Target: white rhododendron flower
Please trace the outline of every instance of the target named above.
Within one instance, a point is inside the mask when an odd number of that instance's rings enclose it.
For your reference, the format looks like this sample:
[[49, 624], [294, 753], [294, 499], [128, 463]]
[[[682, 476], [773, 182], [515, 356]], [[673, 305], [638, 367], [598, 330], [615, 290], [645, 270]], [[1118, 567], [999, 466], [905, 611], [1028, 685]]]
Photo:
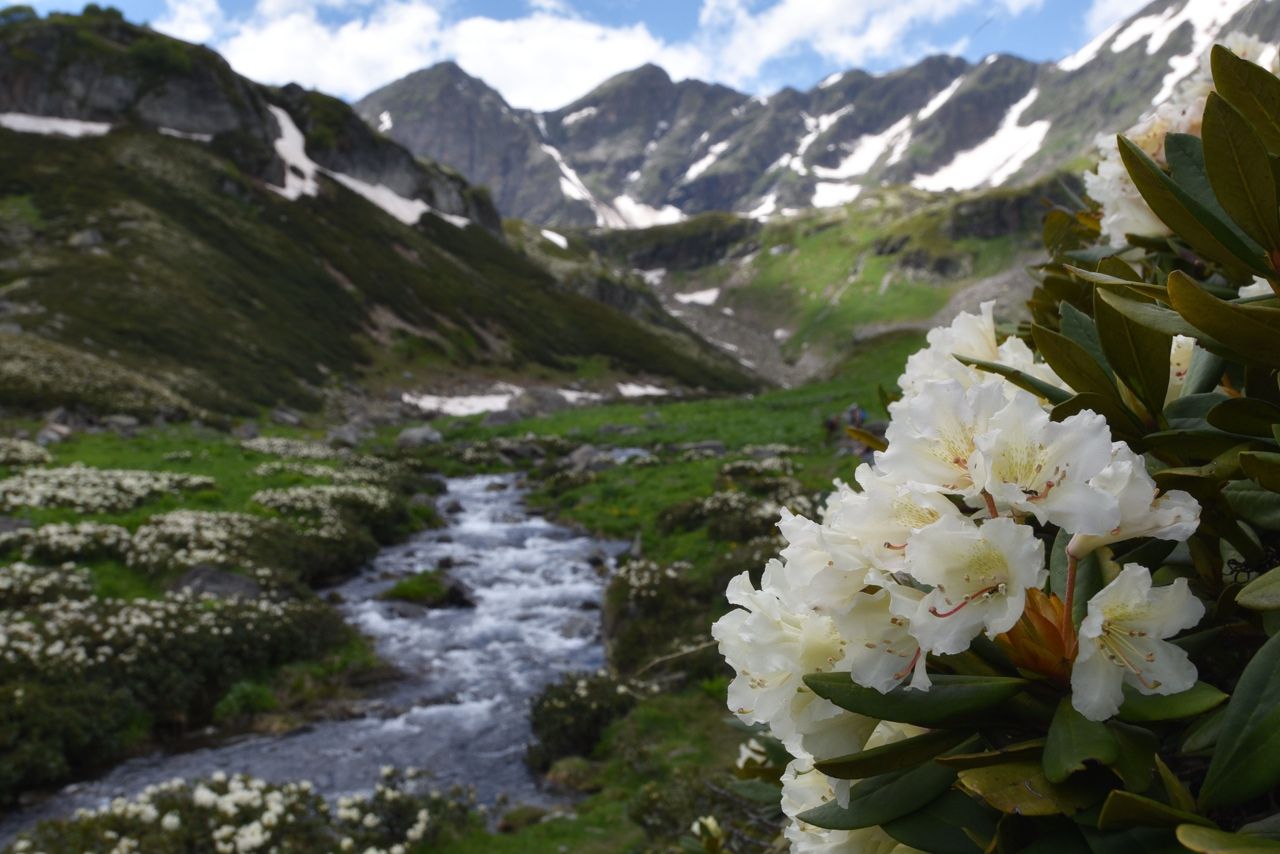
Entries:
[[901, 844], [877, 827], [849, 831], [829, 830], [814, 826], [800, 820], [799, 815], [837, 798], [830, 778], [813, 768], [811, 761], [798, 759], [791, 762], [782, 775], [782, 810], [790, 821], [784, 832], [794, 854], [908, 854], [916, 850]]
[[793, 702], [800, 691], [808, 697], [814, 696], [803, 684], [802, 677], [809, 673], [835, 670], [843, 658], [846, 641], [840, 635], [832, 619], [787, 601], [786, 593], [770, 587], [785, 571], [781, 562], [774, 560], [768, 565], [760, 591], [754, 588], [746, 571], [729, 583], [727, 598], [736, 608], [718, 620], [712, 627], [712, 636], [719, 644], [720, 652], [737, 673], [728, 690], [729, 707], [745, 722], [770, 724], [780, 741], [794, 734], [795, 724], [791, 718]]
[[1091, 480], [1091, 486], [1115, 497], [1117, 509], [1110, 528], [1099, 534], [1076, 533], [1070, 541], [1067, 550], [1070, 555], [1080, 558], [1103, 546], [1138, 537], [1148, 537], [1176, 541], [1186, 541], [1199, 527], [1200, 505], [1190, 494], [1180, 490], [1172, 490], [1161, 494], [1154, 480], [1147, 471], [1144, 459], [1122, 442], [1115, 442], [1112, 447], [1110, 463]]
[[1042, 586], [1047, 578], [1042, 545], [1030, 527], [1002, 517], [977, 525], [968, 521], [944, 519], [918, 533], [909, 545], [907, 559], [908, 572], [916, 579], [934, 588], [921, 599], [910, 621], [911, 632], [926, 652], [945, 654], [963, 652], [982, 630], [991, 636], [1010, 630], [1024, 611], [1026, 588]]
[[896, 687], [909, 678], [911, 688], [927, 690], [930, 685], [919, 643], [910, 632], [908, 614], [914, 613], [925, 595], [922, 591], [889, 582], [885, 588], [872, 593], [862, 593], [857, 596], [852, 608], [835, 620], [839, 630], [847, 642], [845, 662], [855, 683], [884, 693]]
[[788, 544], [782, 551], [783, 566], [775, 571], [785, 576], [787, 589], [792, 591], [807, 605], [820, 613], [842, 609], [867, 583], [867, 575], [871, 567], [861, 542], [854, 537], [790, 512], [783, 507], [778, 527]]
[[1184, 650], [1164, 640], [1198, 624], [1205, 612], [1204, 604], [1190, 592], [1186, 579], [1178, 579], [1170, 586], [1153, 588], [1149, 571], [1138, 564], [1128, 564], [1117, 578], [1090, 599], [1086, 616], [1079, 629], [1079, 651], [1071, 673], [1072, 705], [1085, 717], [1099, 722], [1117, 714], [1123, 699], [1122, 686], [1126, 682], [1144, 694], [1176, 694], [1194, 686], [1198, 673]]
[[909, 357], [899, 383], [905, 395], [917, 394], [928, 381], [954, 380], [966, 386], [990, 380], [993, 374], [962, 364], [957, 356], [1000, 364], [1022, 371], [1059, 387], [1064, 385], [1048, 365], [1037, 361], [1029, 347], [1020, 338], [1012, 337], [998, 343], [994, 318], [994, 301], [984, 301], [980, 307], [980, 315], [962, 311], [947, 327], [936, 327], [927, 334], [927, 346]]
[[977, 451], [972, 460], [971, 473], [976, 484], [1001, 512], [1013, 511], [1034, 516], [1039, 522], [1057, 524], [1075, 532], [1100, 533], [1109, 529], [1116, 512], [1115, 498], [1089, 485], [1088, 480], [1099, 473], [1110, 461], [1111, 433], [1104, 417], [1087, 409], [1054, 423], [1031, 393], [1019, 392], [988, 420], [985, 431], [973, 440]]
[[970, 468], [976, 451], [975, 436], [986, 432], [989, 419], [1005, 405], [1007, 392], [1012, 386], [1002, 379], [996, 378], [967, 388], [953, 380], [924, 383], [918, 394], [902, 398], [889, 407], [890, 423], [886, 431], [887, 450], [876, 454], [876, 466], [891, 477], [942, 491], [977, 497], [980, 488], [974, 482]]
[[824, 520], [824, 528], [847, 537], [861, 545], [862, 553], [880, 572], [895, 572], [904, 568], [906, 542], [912, 534], [946, 516], [960, 517], [960, 510], [942, 494], [916, 483], [905, 482], [889, 476], [866, 463], [856, 470], [855, 480], [863, 489], [858, 493], [845, 484], [837, 482], [837, 490], [830, 498]]

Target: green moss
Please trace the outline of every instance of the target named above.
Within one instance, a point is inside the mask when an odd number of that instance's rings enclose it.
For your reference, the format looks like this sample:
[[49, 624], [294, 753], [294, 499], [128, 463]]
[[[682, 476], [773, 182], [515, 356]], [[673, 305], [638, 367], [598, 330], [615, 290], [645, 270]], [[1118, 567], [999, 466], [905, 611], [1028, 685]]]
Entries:
[[400, 580], [390, 588], [379, 595], [379, 599], [401, 601], [427, 606], [434, 606], [443, 603], [448, 595], [449, 589], [442, 579], [440, 571], [428, 570]]

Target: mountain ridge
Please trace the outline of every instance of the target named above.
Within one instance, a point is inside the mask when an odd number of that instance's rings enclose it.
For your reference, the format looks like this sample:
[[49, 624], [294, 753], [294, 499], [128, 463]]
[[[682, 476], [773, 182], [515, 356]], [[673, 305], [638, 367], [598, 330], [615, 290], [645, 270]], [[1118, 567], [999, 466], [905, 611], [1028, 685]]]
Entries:
[[[850, 203], [867, 187], [904, 183], [932, 191], [1023, 184], [1087, 163], [1097, 134], [1129, 125], [1154, 102], [1168, 96], [1172, 79], [1193, 69], [1213, 36], [1236, 29], [1274, 37], [1280, 30], [1280, 4], [1232, 0], [1156, 0], [1070, 56], [1056, 63], [1036, 63], [1008, 54], [993, 54], [976, 63], [946, 55], [929, 56], [914, 65], [876, 76], [857, 69], [833, 74], [805, 92], [788, 87], [764, 99], [698, 80], [675, 81], [653, 64], [616, 75], [566, 106], [541, 113], [510, 107], [497, 91], [450, 63], [452, 86], [434, 85], [442, 66], [433, 66], [379, 88], [355, 103], [357, 113], [418, 154], [437, 158], [492, 189], [502, 215], [563, 227], [645, 227], [715, 210], [765, 217], [790, 210]], [[473, 133], [467, 129], [498, 125], [507, 133]], [[465, 165], [453, 155], [466, 150]], [[482, 87], [485, 98], [468, 97]]]

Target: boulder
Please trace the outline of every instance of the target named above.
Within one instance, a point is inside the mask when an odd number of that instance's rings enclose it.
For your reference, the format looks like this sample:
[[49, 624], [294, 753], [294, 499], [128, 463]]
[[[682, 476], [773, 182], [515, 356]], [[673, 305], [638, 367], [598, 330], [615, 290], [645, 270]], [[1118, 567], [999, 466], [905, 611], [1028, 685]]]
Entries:
[[399, 448], [407, 450], [416, 449], [440, 443], [444, 439], [439, 431], [428, 425], [423, 425], [404, 429], [399, 434], [396, 441]]
[[602, 471], [617, 465], [615, 458], [607, 451], [590, 444], [584, 444], [565, 457], [562, 464], [565, 471], [572, 473], [584, 473]]
[[241, 440], [251, 440], [260, 437], [260, 429], [255, 421], [249, 420], [238, 424], [231, 432], [234, 437]]
[[271, 410], [270, 417], [274, 423], [286, 426], [296, 427], [301, 425], [302, 421], [301, 415], [293, 409], [282, 407]]
[[113, 414], [105, 416], [101, 419], [102, 426], [126, 438], [133, 436], [140, 424], [139, 419], [131, 415], [125, 414]]
[[533, 387], [522, 390], [509, 404], [509, 411], [515, 412], [522, 417], [531, 417], [543, 415], [568, 408], [570, 404], [562, 394], [554, 389]]
[[364, 439], [366, 432], [361, 425], [354, 423], [348, 423], [330, 429], [325, 436], [329, 446], [341, 448], [355, 448]]

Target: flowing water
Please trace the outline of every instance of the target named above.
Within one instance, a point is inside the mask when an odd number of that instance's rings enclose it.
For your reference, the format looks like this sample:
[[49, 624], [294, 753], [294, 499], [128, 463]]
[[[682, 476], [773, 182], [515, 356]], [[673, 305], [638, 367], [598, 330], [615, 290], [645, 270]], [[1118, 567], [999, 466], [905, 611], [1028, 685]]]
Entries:
[[[248, 736], [214, 747], [173, 754], [158, 754], [128, 761], [98, 780], [71, 786], [44, 803], [0, 822], [0, 841], [40, 818], [68, 815], [78, 807], [95, 807], [117, 796], [130, 796], [148, 785], [179, 777], [200, 779], [216, 771], [247, 774], [273, 781], [309, 780], [326, 796], [372, 790], [383, 765], [426, 768], [441, 785], [474, 785], [482, 801], [506, 792], [515, 802], [539, 803], [541, 793], [521, 760], [530, 735], [527, 711], [533, 695], [564, 672], [595, 669], [603, 665], [598, 613], [603, 591], [602, 568], [625, 544], [591, 539], [527, 513], [512, 475], [453, 478], [441, 504], [459, 503], [461, 511], [449, 514], [447, 528], [420, 533], [407, 542], [385, 549], [359, 576], [337, 588], [346, 618], [374, 641], [380, 656], [403, 671], [403, 677], [360, 706], [356, 718], [319, 722], [283, 736]], [[442, 560], [453, 563], [449, 573], [469, 590], [476, 607], [430, 610], [376, 599], [398, 579], [437, 566]]]

